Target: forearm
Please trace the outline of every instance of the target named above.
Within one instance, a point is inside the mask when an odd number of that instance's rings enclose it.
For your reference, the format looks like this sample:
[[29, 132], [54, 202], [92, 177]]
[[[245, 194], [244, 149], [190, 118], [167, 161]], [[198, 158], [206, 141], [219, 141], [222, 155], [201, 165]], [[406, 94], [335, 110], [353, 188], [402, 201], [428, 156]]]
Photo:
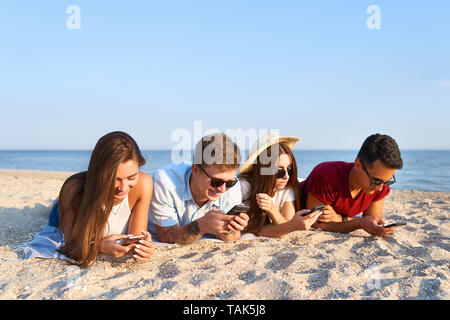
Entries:
[[168, 243], [176, 243], [185, 245], [190, 244], [198, 240], [203, 234], [199, 227], [198, 220], [192, 222], [187, 225], [181, 227], [177, 225], [169, 227], [161, 233], [158, 233], [158, 237], [160, 241]]
[[239, 240], [241, 236], [241, 232], [237, 231], [236, 232], [224, 233], [217, 233], [216, 236], [219, 240], [225, 241], [227, 242], [232, 241]]
[[324, 231], [334, 232], [341, 233], [348, 233], [362, 228], [361, 223], [361, 219], [359, 218], [355, 218], [353, 219], [349, 219], [349, 221], [341, 222], [337, 222], [321, 223], [317, 222], [311, 227], [315, 229], [320, 229]]
[[283, 237], [281, 236], [297, 230], [291, 221], [290, 221], [279, 224], [272, 224], [266, 225], [262, 228], [258, 234], [258, 236], [261, 236], [275, 238]]
[[273, 224], [280, 224], [288, 222], [289, 220], [284, 217], [277, 209], [272, 210], [274, 211], [266, 211], [269, 217]]

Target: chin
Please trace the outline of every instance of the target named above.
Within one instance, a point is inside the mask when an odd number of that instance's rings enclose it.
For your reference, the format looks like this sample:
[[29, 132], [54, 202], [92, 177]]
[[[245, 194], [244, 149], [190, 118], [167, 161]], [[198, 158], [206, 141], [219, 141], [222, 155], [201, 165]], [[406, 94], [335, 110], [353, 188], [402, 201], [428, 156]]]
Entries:
[[122, 195], [119, 195], [115, 194], [114, 197], [116, 200], [121, 200], [125, 199], [128, 194], [128, 192]]
[[364, 190], [364, 194], [365, 193], [369, 195], [371, 195], [375, 193], [377, 191], [375, 190]]
[[221, 195], [221, 193], [215, 193], [212, 191], [208, 190], [207, 195], [208, 200], [213, 201], [215, 201], [219, 199]]

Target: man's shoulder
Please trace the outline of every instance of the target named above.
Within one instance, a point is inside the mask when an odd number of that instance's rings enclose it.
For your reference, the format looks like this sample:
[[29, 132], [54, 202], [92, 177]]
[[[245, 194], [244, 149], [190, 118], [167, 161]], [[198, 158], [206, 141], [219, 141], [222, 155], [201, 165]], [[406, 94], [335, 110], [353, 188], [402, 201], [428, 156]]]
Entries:
[[173, 163], [157, 169], [153, 172], [152, 176], [154, 180], [160, 182], [160, 181], [164, 182], [171, 181], [176, 184], [184, 183], [186, 175], [191, 169], [191, 165], [183, 163], [175, 164], [177, 163]]
[[314, 175], [319, 176], [326, 178], [332, 179], [337, 178], [341, 179], [344, 176], [348, 175], [350, 170], [354, 163], [349, 162], [339, 161], [330, 161], [328, 162], [323, 162], [317, 165], [313, 170]]
[[154, 171], [152, 175], [154, 182], [154, 196], [164, 194], [166, 194], [166, 196], [171, 195], [175, 197], [182, 198], [185, 196], [187, 188], [189, 188], [189, 179], [191, 172], [191, 165], [183, 163], [178, 164], [170, 164], [160, 168]]

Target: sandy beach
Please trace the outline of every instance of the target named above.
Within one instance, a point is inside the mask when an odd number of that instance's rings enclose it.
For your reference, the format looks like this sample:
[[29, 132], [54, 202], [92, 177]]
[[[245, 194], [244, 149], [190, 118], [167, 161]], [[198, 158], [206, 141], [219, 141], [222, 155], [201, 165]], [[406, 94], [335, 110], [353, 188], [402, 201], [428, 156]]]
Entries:
[[345, 235], [314, 230], [294, 232], [280, 239], [260, 239], [228, 243], [203, 240], [188, 246], [174, 245], [158, 246], [150, 262], [136, 263], [132, 258], [114, 259], [103, 256], [93, 265], [83, 270], [57, 259], [20, 259], [20, 247], [46, 224], [51, 206], [69, 172], [59, 172], [0, 170], [1, 191], [0, 196], [0, 299], [242, 299], [450, 299], [450, 293], [450, 192], [427, 192], [408, 190], [393, 190], [385, 202], [385, 217], [388, 222], [407, 222], [407, 226], [399, 227], [391, 236], [384, 238], [372, 237], [362, 229]]

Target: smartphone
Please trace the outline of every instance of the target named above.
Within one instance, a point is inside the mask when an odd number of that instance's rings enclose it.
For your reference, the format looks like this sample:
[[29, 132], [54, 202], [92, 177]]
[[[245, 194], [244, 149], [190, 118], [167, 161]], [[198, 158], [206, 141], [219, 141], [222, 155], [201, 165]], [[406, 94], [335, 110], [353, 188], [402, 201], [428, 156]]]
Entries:
[[393, 227], [402, 226], [406, 225], [406, 222], [399, 222], [390, 224], [384, 226], [384, 228], [388, 228]]
[[140, 235], [133, 235], [126, 238], [125, 241], [128, 243], [132, 243], [137, 242], [141, 239], [147, 238], [146, 237], [146, 235], [142, 235], [144, 234]]
[[231, 215], [239, 215], [241, 213], [246, 213], [250, 210], [250, 206], [242, 204], [238, 205], [237, 205], [230, 209], [226, 214]]
[[327, 205], [319, 205], [314, 207], [310, 210], [311, 211], [302, 215], [302, 216], [306, 216], [311, 214], [316, 211], [324, 209], [324, 207]]

